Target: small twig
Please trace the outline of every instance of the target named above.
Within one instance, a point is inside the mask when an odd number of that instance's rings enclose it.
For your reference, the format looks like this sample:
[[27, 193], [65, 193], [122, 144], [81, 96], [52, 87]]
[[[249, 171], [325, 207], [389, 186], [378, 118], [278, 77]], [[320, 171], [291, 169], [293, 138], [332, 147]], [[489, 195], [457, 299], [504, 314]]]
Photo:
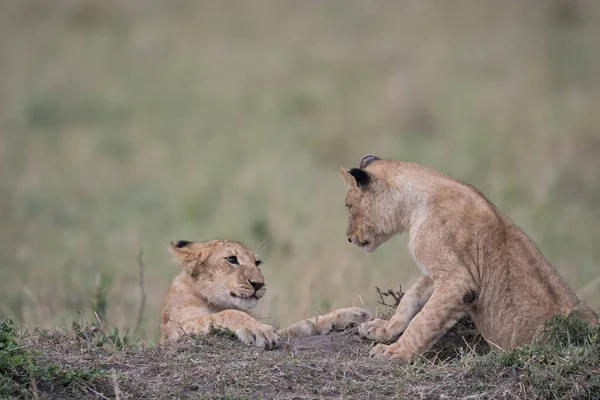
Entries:
[[491, 347], [496, 349], [498, 350], [502, 350], [502, 348], [500, 346], [493, 342], [484, 338], [484, 339]]
[[[182, 336], [184, 336], [188, 334], [183, 328], [180, 322], [178, 321], [169, 320], [169, 322], [176, 322], [180, 331], [182, 334]], [[209, 325], [209, 332], [212, 328], [212, 321]]]
[[137, 260], [139, 268], [139, 281], [138, 281], [140, 289], [141, 295], [141, 300], [135, 331], [137, 335], [142, 321], [147, 296], [145, 291], [144, 282], [144, 272], [143, 253], [143, 249], [141, 246], [138, 255]]
[[[396, 291], [389, 289], [383, 293], [379, 287], [375, 287], [376, 291], [379, 295], [381, 300], [376, 303], [389, 307], [394, 308], [398, 306], [404, 294], [402, 290], [400, 285], [398, 291]], [[387, 297], [390, 296], [394, 299], [394, 304], [388, 304], [384, 297]]]
[[32, 396], [34, 400], [39, 400], [39, 395], [37, 387], [37, 381], [35, 377], [36, 376], [31, 375], [30, 380], [30, 389], [32, 393]]
[[94, 315], [99, 325], [100, 330], [103, 332], [104, 330], [104, 324], [102, 320], [99, 316], [96, 311], [94, 311]]
[[93, 387], [87, 387], [87, 391], [88, 390], [92, 392], [98, 396], [106, 400], [109, 400], [109, 398], [105, 396], [101, 393], [100, 393], [92, 388]]
[[359, 294], [358, 296], [360, 301], [363, 306], [364, 304], [364, 302], [361, 296]]
[[120, 389], [118, 385], [118, 381], [116, 371], [113, 367], [112, 372], [112, 377], [114, 390], [115, 398], [116, 400], [120, 400], [120, 393], [121, 393]]

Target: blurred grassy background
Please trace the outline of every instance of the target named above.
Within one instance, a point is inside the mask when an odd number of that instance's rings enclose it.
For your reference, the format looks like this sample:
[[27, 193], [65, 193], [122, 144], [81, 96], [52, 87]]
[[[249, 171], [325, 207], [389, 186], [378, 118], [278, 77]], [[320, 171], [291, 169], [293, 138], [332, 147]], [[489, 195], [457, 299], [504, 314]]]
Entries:
[[405, 248], [406, 237], [399, 237], [370, 256], [346, 242], [345, 187], [337, 175], [339, 166], [354, 167], [365, 153], [421, 162], [474, 184], [530, 235], [579, 295], [600, 312], [600, 46], [600, 1], [369, 1], [321, 1], [65, 0], [0, 0], [0, 314], [30, 325], [69, 324], [81, 309], [88, 317], [98, 284], [107, 291], [109, 323], [132, 329], [140, 302], [137, 256], [142, 248], [148, 297], [142, 330], [155, 339], [162, 299], [178, 270], [167, 251], [169, 239], [235, 238], [255, 249], [265, 243], [263, 270], [271, 290], [259, 313], [282, 325], [304, 316], [348, 305], [376, 306], [375, 287], [408, 286], [418, 273]]

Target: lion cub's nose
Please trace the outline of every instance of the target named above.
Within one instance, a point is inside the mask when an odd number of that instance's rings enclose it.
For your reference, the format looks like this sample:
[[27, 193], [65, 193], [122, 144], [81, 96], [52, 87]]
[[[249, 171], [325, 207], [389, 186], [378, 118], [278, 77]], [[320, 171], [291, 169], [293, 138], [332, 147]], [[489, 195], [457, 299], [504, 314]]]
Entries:
[[260, 289], [260, 288], [264, 286], [264, 283], [260, 282], [256, 282], [250, 281], [249, 282], [254, 289], [256, 291]]
[[349, 236], [347, 239], [349, 243], [352, 243], [352, 240]]

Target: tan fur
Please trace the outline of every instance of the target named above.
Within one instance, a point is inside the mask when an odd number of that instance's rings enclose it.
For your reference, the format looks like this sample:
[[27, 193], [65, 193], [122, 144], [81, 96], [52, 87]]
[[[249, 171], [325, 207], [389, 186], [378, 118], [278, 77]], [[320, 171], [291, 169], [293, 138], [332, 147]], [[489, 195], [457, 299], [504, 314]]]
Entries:
[[463, 315], [470, 314], [484, 338], [492, 344], [509, 349], [531, 341], [546, 321], [555, 314], [565, 315], [577, 310], [586, 321], [597, 325], [599, 319], [594, 312], [581, 302], [528, 237], [474, 187], [419, 164], [381, 159], [366, 155], [361, 162], [361, 168], [348, 171], [341, 168], [341, 177], [349, 186], [346, 202], [349, 212], [347, 235], [349, 241], [371, 252], [394, 235], [403, 232], [409, 233], [409, 250], [423, 274], [404, 296], [390, 322], [377, 319], [359, 326], [361, 336], [382, 343], [396, 342], [388, 346], [381, 344], [373, 348], [372, 355], [381, 358], [392, 358], [407, 362], [428, 348]]
[[[176, 340], [185, 334], [207, 334], [214, 328], [222, 328], [232, 330], [238, 339], [247, 344], [269, 349], [277, 347], [280, 343], [282, 336], [304, 336], [327, 333], [332, 330], [343, 330], [371, 319], [369, 312], [357, 307], [341, 309], [325, 315], [301, 321], [284, 330], [278, 330], [253, 318], [248, 312], [266, 292], [264, 278], [259, 268], [257, 256], [242, 244], [227, 240], [215, 240], [206, 242], [172, 242], [170, 248], [183, 271], [175, 278], [164, 301], [161, 317], [161, 343]], [[233, 256], [237, 259], [233, 263], [226, 259]]]

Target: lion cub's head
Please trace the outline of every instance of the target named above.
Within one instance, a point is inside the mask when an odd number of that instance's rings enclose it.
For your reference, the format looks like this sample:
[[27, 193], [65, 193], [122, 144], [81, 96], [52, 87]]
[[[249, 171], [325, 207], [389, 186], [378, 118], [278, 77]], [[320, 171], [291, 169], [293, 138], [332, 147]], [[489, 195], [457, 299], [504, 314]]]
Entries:
[[187, 281], [193, 288], [195, 294], [217, 307], [223, 309], [231, 309], [248, 310], [254, 307], [266, 291], [263, 275], [259, 268], [261, 262], [252, 251], [240, 243], [228, 240], [213, 240], [206, 242], [192, 242], [180, 240], [182, 241], [171, 242], [170, 251], [175, 255], [177, 262], [181, 265]]
[[380, 245], [386, 242], [398, 231], [394, 225], [395, 218], [392, 198], [394, 193], [384, 179], [380, 179], [371, 171], [367, 170], [368, 166], [380, 160], [377, 156], [367, 155], [360, 161], [360, 168], [353, 168], [349, 170], [340, 168], [340, 176], [349, 188], [346, 199], [346, 204], [349, 214], [346, 236], [349, 242], [361, 247], [368, 253], [372, 252]]

